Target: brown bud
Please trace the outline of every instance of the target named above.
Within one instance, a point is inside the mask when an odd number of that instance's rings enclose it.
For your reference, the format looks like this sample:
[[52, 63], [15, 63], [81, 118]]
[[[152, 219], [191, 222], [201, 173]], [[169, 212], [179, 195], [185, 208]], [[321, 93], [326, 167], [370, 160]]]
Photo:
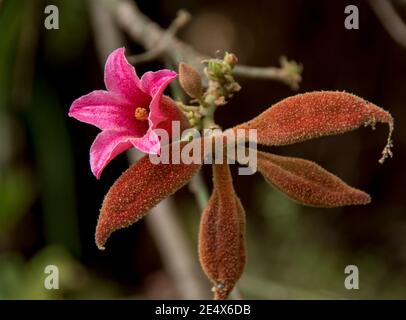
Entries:
[[246, 257], [245, 244], [245, 213], [239, 199], [236, 195], [232, 183], [232, 178], [229, 169], [228, 164], [215, 164], [213, 167], [213, 178], [214, 188], [209, 202], [202, 215], [199, 236], [199, 256], [201, 264], [207, 276], [213, 283], [214, 298], [219, 300], [226, 299], [240, 277], [244, 269]]
[[203, 91], [201, 77], [199, 74], [195, 69], [188, 65], [184, 63], [180, 63], [179, 66], [179, 78], [180, 84], [181, 86], [188, 95], [193, 98], [197, 98], [201, 97]]

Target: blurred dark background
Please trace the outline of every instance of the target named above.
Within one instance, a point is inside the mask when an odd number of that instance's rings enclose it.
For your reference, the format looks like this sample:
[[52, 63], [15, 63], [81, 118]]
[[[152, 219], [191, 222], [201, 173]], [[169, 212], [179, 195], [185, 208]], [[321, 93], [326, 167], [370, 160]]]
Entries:
[[[217, 50], [234, 52], [243, 64], [262, 66], [278, 65], [279, 56], [284, 55], [304, 65], [303, 81], [298, 92], [321, 90], [346, 90], [389, 110], [395, 119], [394, 157], [381, 166], [377, 161], [386, 142], [388, 127], [378, 124], [376, 130], [365, 128], [343, 135], [328, 137], [291, 146], [268, 149], [278, 154], [298, 156], [315, 161], [350, 184], [371, 194], [372, 204], [334, 209], [309, 208], [295, 204], [266, 184], [261, 176], [234, 176], [236, 190], [247, 212], [248, 264], [240, 283], [240, 289], [244, 297], [264, 299], [279, 298], [406, 298], [406, 238], [405, 159], [406, 129], [405, 94], [406, 50], [393, 41], [381, 24], [366, 1], [291, 0], [287, 1], [196, 0], [136, 1], [143, 12], [162, 26], [167, 27], [179, 9], [184, 8], [192, 14], [192, 20], [178, 36], [205, 54], [215, 55]], [[94, 245], [94, 231], [103, 197], [117, 177], [128, 167], [126, 155], [121, 155], [105, 169], [99, 182], [92, 175], [88, 163], [90, 146], [98, 130], [66, 116], [74, 99], [93, 90], [104, 88], [102, 66], [98, 57], [87, 0], [2, 0], [0, 4], [0, 299], [121, 298], [179, 298], [173, 281], [162, 260], [157, 243], [144, 220], [113, 235], [104, 253]], [[279, 82], [238, 78], [243, 90], [226, 106], [217, 112], [218, 122], [225, 128], [250, 119], [278, 101], [295, 93], [289, 87]], [[186, 187], [175, 195], [176, 214], [188, 236], [190, 246], [195, 253], [199, 219], [199, 210], [191, 193]], [[60, 290], [44, 290], [44, 268], [50, 263], [60, 267]], [[352, 264], [357, 265], [360, 273], [360, 289], [349, 291], [344, 288], [344, 267]], [[44, 29], [44, 6], [54, 4], [59, 8], [60, 30]], [[344, 29], [344, 7], [349, 4], [357, 5], [360, 15], [359, 30]], [[160, 62], [154, 62], [137, 66], [137, 74], [165, 67]], [[126, 37], [127, 52], [142, 53], [143, 48]], [[406, 19], [406, 4], [394, 1], [395, 9]], [[210, 167], [206, 166], [203, 171], [206, 182], [210, 186]]]

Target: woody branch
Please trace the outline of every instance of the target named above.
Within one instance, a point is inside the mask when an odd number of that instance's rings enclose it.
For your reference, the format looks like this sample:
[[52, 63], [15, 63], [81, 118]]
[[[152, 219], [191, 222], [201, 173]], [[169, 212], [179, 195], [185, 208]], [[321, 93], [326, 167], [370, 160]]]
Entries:
[[[187, 63], [196, 69], [202, 74], [204, 69], [200, 61], [210, 58], [196, 50], [188, 44], [180, 40], [176, 36], [176, 31], [188, 21], [183, 10], [174, 21], [168, 30], [163, 29], [140, 11], [136, 4], [129, 0], [109, 0], [109, 6], [113, 11], [119, 26], [136, 42], [144, 46], [146, 52], [140, 56], [133, 58], [134, 62], [144, 62], [149, 59], [155, 59], [161, 56], [168, 57], [177, 63], [182, 62]], [[233, 71], [236, 76], [280, 81], [288, 85], [293, 89], [297, 89], [301, 80], [302, 66], [293, 61], [288, 61], [285, 57], [281, 57], [281, 67], [254, 67], [242, 65], [237, 65]]]

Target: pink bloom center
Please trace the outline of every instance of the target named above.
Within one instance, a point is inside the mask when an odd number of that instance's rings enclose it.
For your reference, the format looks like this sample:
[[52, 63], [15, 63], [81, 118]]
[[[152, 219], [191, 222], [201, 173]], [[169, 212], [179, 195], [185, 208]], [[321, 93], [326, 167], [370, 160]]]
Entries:
[[136, 120], [143, 121], [149, 120], [148, 119], [148, 113], [149, 113], [147, 109], [143, 107], [136, 107], [134, 115]]

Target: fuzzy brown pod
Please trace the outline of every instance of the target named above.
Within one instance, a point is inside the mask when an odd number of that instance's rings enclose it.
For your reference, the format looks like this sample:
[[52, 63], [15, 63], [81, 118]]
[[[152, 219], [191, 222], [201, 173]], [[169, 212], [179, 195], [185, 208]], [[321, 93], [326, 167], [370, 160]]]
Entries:
[[[113, 231], [129, 226], [145, 216], [145, 214], [162, 200], [175, 192], [182, 187], [199, 171], [201, 164], [174, 164], [171, 162], [168, 164], [153, 164], [147, 154], [128, 169], [117, 179], [108, 192], [104, 199], [97, 224], [95, 237], [97, 245], [99, 249], [104, 249], [105, 243]], [[182, 142], [179, 148], [183, 148], [188, 142]]]
[[181, 86], [185, 91], [191, 98], [198, 98], [202, 96], [203, 90], [201, 77], [197, 71], [193, 68], [185, 63], [179, 63], [179, 79]]
[[388, 142], [382, 153], [381, 163], [392, 154], [390, 149], [392, 145], [391, 136], [393, 129], [393, 118], [389, 113], [381, 108], [354, 95], [345, 92], [323, 91], [300, 94], [287, 98], [277, 103], [255, 118], [245, 123], [238, 125], [234, 129], [257, 129], [257, 142], [260, 144], [274, 146], [291, 144], [323, 136], [338, 134], [353, 130], [362, 126], [370, 125], [374, 127], [375, 123], [380, 122], [389, 124], [389, 131]]
[[240, 201], [233, 188], [232, 179], [228, 164], [215, 164], [213, 167], [213, 191], [207, 206], [202, 214], [199, 235], [199, 258], [204, 271], [208, 277], [213, 283], [214, 299], [219, 300], [226, 299], [240, 277], [243, 271], [246, 259], [245, 238], [245, 213]]
[[258, 169], [270, 184], [289, 197], [301, 204], [310, 206], [323, 207], [335, 207], [349, 205], [355, 205], [366, 204], [370, 202], [370, 196], [364, 192], [355, 188], [349, 186], [336, 176], [327, 171], [314, 162], [298, 158], [281, 156], [263, 152], [258, 152], [258, 157], [257, 161]]

